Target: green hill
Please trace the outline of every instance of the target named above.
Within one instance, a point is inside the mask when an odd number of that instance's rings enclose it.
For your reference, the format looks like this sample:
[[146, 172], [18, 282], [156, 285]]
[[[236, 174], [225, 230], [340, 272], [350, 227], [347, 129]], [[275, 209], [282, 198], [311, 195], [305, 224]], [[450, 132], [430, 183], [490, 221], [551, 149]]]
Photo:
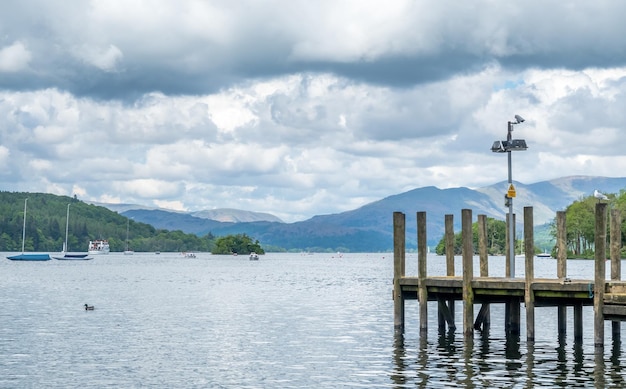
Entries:
[[[72, 197], [38, 193], [0, 192], [0, 251], [20, 251], [22, 244], [22, 233], [24, 209], [24, 201], [28, 197], [28, 204], [26, 216], [25, 251], [61, 252], [65, 236], [67, 207], [70, 203], [70, 219], [68, 231], [68, 251], [87, 251], [89, 240], [102, 239], [109, 240], [111, 252], [122, 251], [126, 248], [127, 218], [104, 207], [91, 205]], [[135, 251], [211, 251], [215, 239], [209, 234], [203, 237], [178, 231], [170, 231], [163, 229], [155, 229], [152, 225], [129, 220], [129, 245]]]

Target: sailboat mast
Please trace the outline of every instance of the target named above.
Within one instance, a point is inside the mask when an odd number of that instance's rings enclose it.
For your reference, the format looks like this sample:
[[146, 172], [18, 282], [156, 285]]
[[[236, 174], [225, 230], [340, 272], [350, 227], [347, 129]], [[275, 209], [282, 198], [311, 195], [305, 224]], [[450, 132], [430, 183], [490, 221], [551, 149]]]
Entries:
[[68, 240], [68, 236], [69, 218], [69, 211], [70, 205], [68, 202], [67, 208], [66, 221], [65, 240], [65, 244], [63, 250], [64, 252], [68, 250], [67, 244]]
[[25, 243], [25, 236], [26, 222], [26, 218], [27, 202], [28, 198], [25, 199], [24, 212], [23, 228], [22, 241], [22, 254], [24, 253]]

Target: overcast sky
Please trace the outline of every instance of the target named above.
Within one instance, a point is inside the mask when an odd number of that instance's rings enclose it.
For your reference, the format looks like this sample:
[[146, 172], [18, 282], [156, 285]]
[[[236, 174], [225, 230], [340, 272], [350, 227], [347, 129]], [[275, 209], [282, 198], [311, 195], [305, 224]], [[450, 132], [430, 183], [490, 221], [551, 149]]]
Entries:
[[527, 121], [514, 127], [513, 137], [527, 140], [528, 151], [513, 153], [513, 179], [527, 184], [564, 176], [585, 175], [620, 177], [626, 175], [626, 43], [626, 1], [466, 1], [218, 0], [100, 0], [4, 0], [0, 18], [0, 190], [76, 195], [84, 201], [137, 204], [187, 211], [230, 208], [271, 213], [290, 223], [318, 215], [347, 211], [394, 194], [425, 186], [478, 188], [507, 180], [507, 155], [490, 152], [493, 141], [506, 139], [507, 123], [518, 113]]

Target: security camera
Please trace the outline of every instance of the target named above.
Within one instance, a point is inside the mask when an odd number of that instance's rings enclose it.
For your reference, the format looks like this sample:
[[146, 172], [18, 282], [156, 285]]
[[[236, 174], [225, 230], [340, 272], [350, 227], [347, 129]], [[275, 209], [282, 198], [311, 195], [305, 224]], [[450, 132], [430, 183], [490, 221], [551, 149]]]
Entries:
[[517, 122], [517, 123], [521, 123], [525, 121], [525, 119], [518, 115], [516, 115], [514, 116]]

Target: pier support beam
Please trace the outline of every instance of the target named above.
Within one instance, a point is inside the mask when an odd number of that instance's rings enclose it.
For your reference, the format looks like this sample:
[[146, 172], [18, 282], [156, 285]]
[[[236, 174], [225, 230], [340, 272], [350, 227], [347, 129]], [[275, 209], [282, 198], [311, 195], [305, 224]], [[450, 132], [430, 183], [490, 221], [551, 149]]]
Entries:
[[473, 323], [473, 314], [474, 296], [472, 287], [473, 271], [473, 243], [472, 220], [472, 211], [469, 209], [462, 209], [462, 249], [463, 271], [463, 286], [462, 290], [463, 300], [463, 323], [464, 335], [467, 337], [472, 337], [474, 332]]
[[426, 222], [426, 212], [417, 212], [416, 216], [417, 220], [417, 236], [418, 258], [418, 291], [419, 307], [420, 327], [420, 331], [424, 336], [427, 332], [428, 324], [428, 312], [427, 308], [428, 304], [428, 295], [426, 283], [427, 273], [427, 245]]
[[[446, 214], [444, 218], [445, 224], [445, 242], [446, 264], [446, 275], [450, 277], [455, 276], [455, 258], [454, 256], [455, 252], [454, 248], [455, 244], [453, 216], [452, 214]], [[452, 320], [454, 320], [455, 314], [455, 303], [454, 299], [447, 300], [447, 307]], [[449, 322], [449, 328], [453, 331], [456, 327], [453, 321], [451, 325]]]
[[394, 250], [394, 287], [393, 291], [394, 307], [394, 327], [398, 330], [404, 330], [405, 312], [405, 303], [402, 295], [400, 283], [401, 278], [405, 276], [405, 214], [400, 212], [393, 212], [393, 228]]
[[[556, 236], [557, 274], [557, 278], [563, 281], [567, 276], [567, 261], [566, 226], [566, 211], [557, 211], [556, 216], [556, 222], [557, 232]], [[565, 335], [567, 328], [567, 308], [564, 304], [557, 307], [558, 332], [559, 336]]]
[[[488, 259], [487, 236], [487, 230], [486, 215], [478, 215], [478, 245], [479, 253], [480, 277], [488, 277]], [[474, 324], [474, 329], [486, 331], [490, 328], [490, 303], [483, 303]]]
[[594, 346], [599, 349], [604, 347], [604, 313], [603, 315], [604, 306], [606, 259], [606, 245], [607, 223], [607, 216], [606, 211], [607, 207], [607, 203], [598, 202], [596, 205], [595, 214], [596, 221], [595, 226], [595, 272], [594, 295]]
[[[611, 216], [610, 221], [610, 247], [611, 269], [611, 280], [621, 280], [621, 248], [622, 244], [621, 235], [621, 211], [618, 209], [612, 209], [610, 213]], [[612, 321], [612, 337], [614, 344], [620, 342], [621, 334], [621, 326], [619, 321]]]
[[576, 303], [573, 307], [574, 334], [574, 339], [575, 343], [578, 342], [582, 342], [583, 338], [583, 307], [582, 303]]
[[525, 261], [525, 294], [526, 316], [527, 341], [534, 342], [535, 338], [535, 300], [533, 287], [534, 275], [534, 236], [533, 207], [524, 207], [524, 239]]

